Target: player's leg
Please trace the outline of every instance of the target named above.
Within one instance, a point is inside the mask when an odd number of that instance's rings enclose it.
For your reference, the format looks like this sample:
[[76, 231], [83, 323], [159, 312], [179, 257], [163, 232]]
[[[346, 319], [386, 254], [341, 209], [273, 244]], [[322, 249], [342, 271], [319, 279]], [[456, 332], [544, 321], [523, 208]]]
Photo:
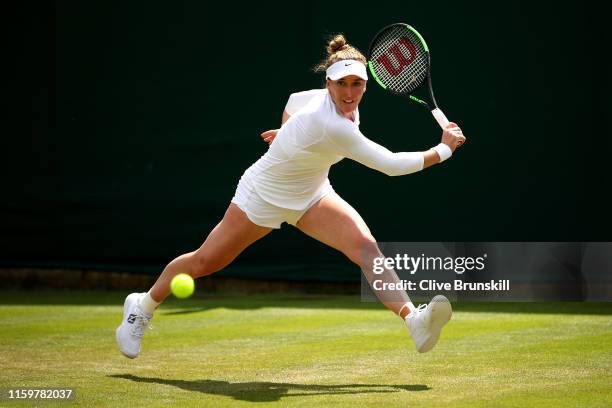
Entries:
[[160, 303], [170, 294], [170, 281], [177, 274], [182, 272], [197, 278], [211, 274], [222, 269], [230, 263], [245, 249], [254, 242], [271, 232], [272, 228], [259, 226], [250, 221], [246, 214], [234, 204], [230, 204], [223, 218], [211, 232], [198, 250], [179, 256], [167, 265], [149, 292], [154, 301]]
[[[314, 204], [297, 222], [296, 227], [308, 235], [340, 251], [360, 267], [371, 286], [374, 279], [380, 279], [384, 282], [392, 283], [399, 282], [399, 278], [392, 269], [386, 269], [380, 276], [373, 273], [374, 258], [383, 256], [375, 240], [366, 224], [356, 210], [335, 193], [331, 193]], [[452, 312], [448, 300], [442, 296], [436, 296], [429, 305], [414, 308], [407, 294], [403, 291], [373, 291], [385, 306], [404, 319], [419, 352], [429, 351], [436, 344], [441, 329], [450, 318]]]
[[[383, 279], [400, 281], [396, 274], [391, 270], [379, 275], [373, 273], [374, 258], [383, 256], [370, 230], [358, 212], [338, 195], [333, 192], [324, 197], [311, 207], [300, 219], [296, 225], [301, 231], [321, 242], [341, 252], [360, 267], [370, 285], [374, 279]], [[374, 291], [384, 305], [392, 311], [404, 318], [411, 310], [403, 306], [410, 302], [408, 295], [403, 291], [392, 293], [385, 294]]]
[[195, 251], [179, 256], [167, 265], [151, 289], [148, 293], [132, 293], [126, 299], [124, 305], [124, 313], [122, 322], [116, 331], [116, 338], [120, 351], [129, 358], [134, 358], [138, 356], [142, 338], [155, 309], [170, 293], [170, 281], [176, 275], [182, 272], [190, 275], [195, 278], [211, 274], [224, 268], [251, 244], [269, 233], [273, 228], [259, 226], [250, 221], [244, 212], [234, 204], [230, 204], [221, 222], [213, 229], [199, 249]]

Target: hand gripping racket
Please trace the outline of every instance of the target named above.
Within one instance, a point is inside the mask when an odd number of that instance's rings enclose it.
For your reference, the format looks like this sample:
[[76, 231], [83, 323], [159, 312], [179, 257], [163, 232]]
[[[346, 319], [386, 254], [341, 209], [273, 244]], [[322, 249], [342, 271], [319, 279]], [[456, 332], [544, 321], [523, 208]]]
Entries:
[[[407, 97], [431, 111], [434, 117], [443, 129], [448, 125], [449, 121], [437, 105], [433, 92], [430, 69], [431, 65], [429, 50], [422, 36], [411, 26], [401, 23], [396, 23], [382, 29], [371, 42], [368, 55], [368, 66], [372, 75], [380, 86], [391, 93]], [[430, 103], [415, 97], [412, 93], [425, 84], [427, 80], [430, 99]]]

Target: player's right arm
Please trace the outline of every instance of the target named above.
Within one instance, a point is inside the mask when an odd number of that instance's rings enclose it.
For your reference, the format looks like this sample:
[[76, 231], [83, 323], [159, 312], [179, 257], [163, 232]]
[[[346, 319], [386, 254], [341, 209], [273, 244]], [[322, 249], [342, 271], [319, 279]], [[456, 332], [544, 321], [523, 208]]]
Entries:
[[[270, 145], [273, 141], [278, 133], [279, 129], [272, 129], [262, 132], [261, 135], [260, 135], [264, 142], [268, 143]], [[284, 110], [282, 116], [281, 122], [281, 126], [289, 119], [291, 115], [288, 114], [286, 110]]]
[[[312, 90], [294, 93], [290, 95], [282, 115], [281, 122], [281, 126], [295, 113], [308, 104], [316, 95], [320, 94], [324, 90], [318, 89]], [[278, 129], [271, 129], [260, 134], [265, 143], [271, 144], [277, 134]]]
[[284, 109], [282, 116], [281, 122], [281, 126], [292, 116], [285, 110]]

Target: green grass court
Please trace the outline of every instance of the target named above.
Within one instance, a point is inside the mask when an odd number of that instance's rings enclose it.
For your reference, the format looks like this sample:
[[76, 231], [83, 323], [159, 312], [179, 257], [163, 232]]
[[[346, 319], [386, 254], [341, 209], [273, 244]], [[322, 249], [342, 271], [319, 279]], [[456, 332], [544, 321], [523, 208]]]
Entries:
[[274, 406], [283, 407], [424, 407], [441, 406], [464, 407], [602, 407], [612, 405], [612, 303], [455, 303], [455, 312], [435, 350], [423, 355], [416, 353], [402, 322], [378, 304], [361, 303], [358, 296], [236, 295], [232, 296], [208, 295], [181, 301], [173, 299], [164, 304], [153, 320], [154, 329], [145, 335], [141, 357], [130, 361], [118, 353], [113, 333], [121, 319], [123, 299], [127, 293], [101, 292], [26, 292], [0, 291], [0, 388], [75, 388], [77, 397], [71, 402], [0, 400], [0, 406], [168, 407]]

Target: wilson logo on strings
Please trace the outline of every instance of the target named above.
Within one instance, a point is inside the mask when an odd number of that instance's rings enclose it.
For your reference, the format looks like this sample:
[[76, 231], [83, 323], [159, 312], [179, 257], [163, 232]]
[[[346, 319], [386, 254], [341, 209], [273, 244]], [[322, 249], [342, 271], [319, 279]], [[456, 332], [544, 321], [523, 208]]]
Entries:
[[[399, 75], [403, 70], [406, 67], [412, 63], [416, 59], [417, 53], [415, 45], [406, 37], [401, 37], [398, 42], [398, 43], [389, 48], [388, 52], [382, 55], [376, 59], [377, 62], [383, 65], [390, 75], [395, 76]], [[390, 54], [394, 57], [392, 62]], [[403, 50], [407, 51], [407, 55]]]

